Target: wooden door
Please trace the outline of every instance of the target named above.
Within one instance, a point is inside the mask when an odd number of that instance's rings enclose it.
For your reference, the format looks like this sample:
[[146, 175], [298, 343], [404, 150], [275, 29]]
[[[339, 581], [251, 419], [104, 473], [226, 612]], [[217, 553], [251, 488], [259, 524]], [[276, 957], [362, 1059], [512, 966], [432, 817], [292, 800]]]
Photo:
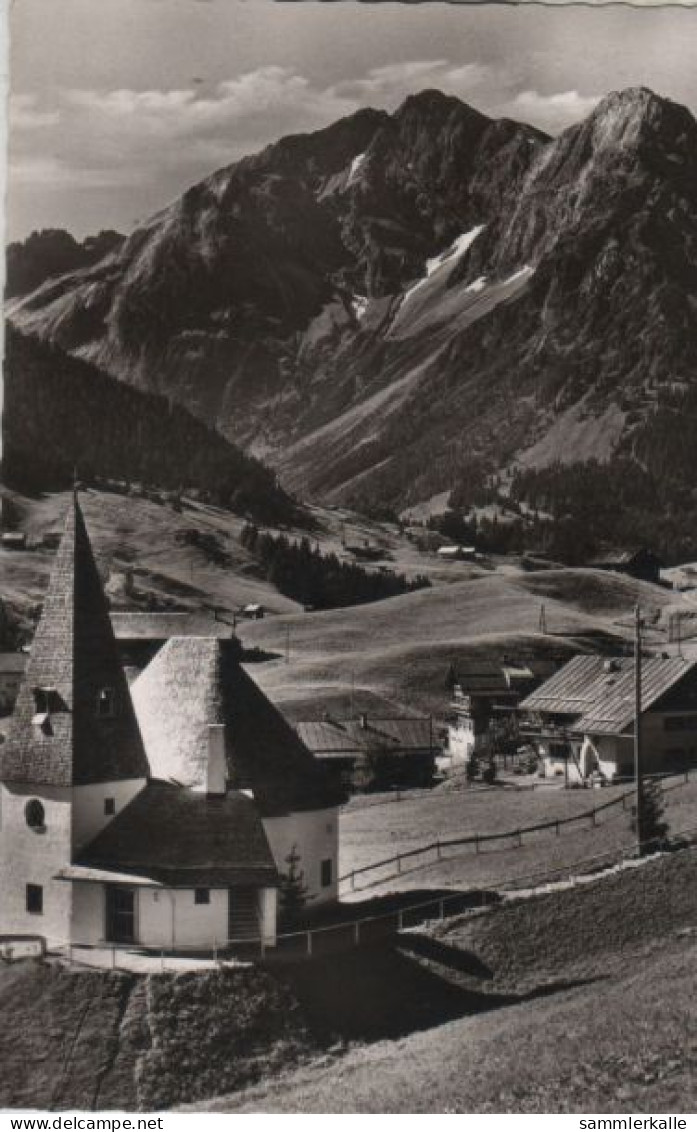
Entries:
[[133, 890], [118, 886], [107, 886], [106, 893], [106, 936], [109, 941], [120, 943], [135, 943], [135, 894]]

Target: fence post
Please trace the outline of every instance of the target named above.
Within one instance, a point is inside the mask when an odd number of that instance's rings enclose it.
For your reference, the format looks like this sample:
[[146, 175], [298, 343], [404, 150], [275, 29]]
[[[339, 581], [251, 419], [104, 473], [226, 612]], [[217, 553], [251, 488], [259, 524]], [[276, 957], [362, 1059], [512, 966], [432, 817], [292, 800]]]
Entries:
[[441, 847], [439, 838], [438, 837], [436, 844], [436, 846], [437, 860], [441, 861]]
[[594, 808], [591, 813], [591, 824], [594, 828], [597, 824], [596, 812], [595, 808]]
[[360, 941], [360, 925], [358, 919], [354, 923], [354, 945], [359, 947]]
[[401, 862], [402, 860], [401, 855], [397, 857], [397, 868], [398, 874], [401, 874], [402, 869], [401, 866]]
[[352, 891], [355, 890], [355, 872], [353, 869], [350, 876], [351, 883], [351, 887]]
[[398, 930], [401, 931], [403, 930], [403, 911], [400, 907], [398, 910]]
[[306, 934], [307, 936], [307, 955], [312, 957], [312, 933], [308, 930]]
[[442, 921], [445, 917], [444, 908], [444, 899], [439, 900], [439, 917]]

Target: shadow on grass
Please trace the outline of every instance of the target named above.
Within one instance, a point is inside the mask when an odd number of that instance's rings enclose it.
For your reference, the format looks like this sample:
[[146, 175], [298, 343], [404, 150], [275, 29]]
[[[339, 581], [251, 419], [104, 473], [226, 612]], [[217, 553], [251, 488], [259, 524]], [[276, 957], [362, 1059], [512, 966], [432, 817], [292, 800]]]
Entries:
[[[484, 980], [491, 978], [491, 972], [472, 955], [441, 944], [435, 948], [439, 970], [430, 969], [416, 954], [405, 954], [404, 940], [398, 944], [378, 946], [319, 960], [312, 964], [289, 968], [283, 973], [320, 1040], [369, 1041], [398, 1038], [468, 1016], [472, 1016], [557, 993], [581, 984], [577, 982], [558, 982], [523, 994], [490, 992], [457, 982], [465, 977]], [[409, 944], [413, 952], [419, 950], [412, 939]]]
[[[412, 888], [407, 890], [384, 893], [351, 901], [340, 901], [334, 905], [308, 911], [303, 922], [309, 927], [394, 915], [394, 925], [399, 911], [404, 913], [404, 926], [413, 926], [428, 919], [440, 918], [442, 904], [444, 915], [449, 917], [474, 909], [491, 906], [501, 902], [502, 896], [496, 890], [476, 889], [462, 892], [451, 888]], [[411, 907], [415, 911], [407, 912]]]

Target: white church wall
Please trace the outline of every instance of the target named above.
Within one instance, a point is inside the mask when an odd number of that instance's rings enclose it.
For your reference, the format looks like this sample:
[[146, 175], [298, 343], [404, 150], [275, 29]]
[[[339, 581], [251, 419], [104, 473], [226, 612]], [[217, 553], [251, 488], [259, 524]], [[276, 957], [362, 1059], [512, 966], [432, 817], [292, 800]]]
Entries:
[[[77, 786], [73, 788], [73, 848], [78, 850], [87, 845], [107, 826], [144, 787], [146, 783], [145, 778], [139, 778]], [[108, 799], [113, 799], [115, 811], [111, 814], [105, 814], [105, 804]]]
[[209, 889], [209, 904], [195, 904], [195, 890], [149, 889], [138, 889], [136, 920], [137, 939], [143, 946], [170, 948], [212, 948], [215, 940], [220, 944], [227, 938], [228, 918], [228, 895], [226, 889]]
[[[280, 873], [285, 874], [290, 870], [286, 859], [295, 847], [300, 859], [298, 868], [302, 871], [307, 892], [307, 903], [320, 904], [338, 899], [338, 834], [339, 812], [337, 806], [323, 810], [295, 813], [286, 816], [262, 819], [264, 827], [275, 863]], [[331, 860], [331, 881], [327, 886], [322, 883], [322, 862]]]
[[105, 941], [105, 893], [104, 886], [100, 883], [81, 882], [72, 884], [72, 939], [74, 943], [95, 945]]
[[261, 935], [266, 945], [271, 946], [275, 945], [277, 932], [278, 892], [277, 888], [265, 888], [258, 891], [258, 906]]
[[[0, 788], [0, 910], [0, 933], [18, 932], [43, 935], [52, 944], [64, 943], [69, 939], [71, 912], [71, 885], [53, 878], [59, 870], [71, 860], [71, 800], [69, 788], [1, 783]], [[39, 800], [44, 808], [44, 823], [42, 828], [30, 828], [26, 819], [26, 805], [33, 799]], [[40, 914], [27, 912], [27, 884], [41, 886], [43, 910]]]

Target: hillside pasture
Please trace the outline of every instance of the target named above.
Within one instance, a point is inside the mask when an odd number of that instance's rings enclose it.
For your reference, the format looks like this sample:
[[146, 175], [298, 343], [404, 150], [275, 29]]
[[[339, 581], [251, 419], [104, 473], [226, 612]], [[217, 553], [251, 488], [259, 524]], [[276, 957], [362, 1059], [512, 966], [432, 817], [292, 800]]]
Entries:
[[[506, 903], [487, 912], [404, 933], [393, 950], [372, 955], [363, 966], [347, 959], [315, 970], [316, 992], [305, 991], [306, 1002], [331, 1004], [333, 1019], [355, 1033], [379, 1017], [392, 1020], [393, 1032], [348, 1049], [343, 1056], [321, 1061], [206, 1104], [205, 1112], [391, 1113], [623, 1113], [692, 1112], [697, 1099], [694, 1041], [697, 1008], [692, 987], [697, 923], [697, 854], [689, 852], [653, 860], [582, 886]], [[421, 1006], [422, 1025], [413, 1024]], [[411, 1019], [410, 1026], [399, 1027], [399, 1020]]]
[[[345, 808], [340, 819], [340, 876], [431, 843], [460, 837], [510, 833], [505, 840], [472, 845], [442, 848], [440, 861], [433, 853], [404, 861], [398, 874], [396, 864], [355, 877], [355, 893], [345, 890], [345, 900], [362, 899], [366, 895], [428, 888], [462, 890], [494, 887], [510, 880], [522, 883], [554, 869], [565, 870], [583, 866], [591, 857], [633, 851], [634, 836], [630, 828], [632, 798], [627, 799], [625, 810], [619, 804], [597, 814], [596, 823], [580, 816], [628, 792], [627, 785], [594, 790], [568, 790], [551, 786], [528, 791], [506, 788], [474, 789], [450, 794], [437, 790], [392, 804]], [[664, 792], [665, 815], [673, 834], [697, 827], [697, 779], [682, 785], [681, 779], [671, 779]], [[516, 831], [532, 825], [578, 817], [579, 821], [560, 826], [559, 836], [553, 828], [525, 834], [519, 842]]]

